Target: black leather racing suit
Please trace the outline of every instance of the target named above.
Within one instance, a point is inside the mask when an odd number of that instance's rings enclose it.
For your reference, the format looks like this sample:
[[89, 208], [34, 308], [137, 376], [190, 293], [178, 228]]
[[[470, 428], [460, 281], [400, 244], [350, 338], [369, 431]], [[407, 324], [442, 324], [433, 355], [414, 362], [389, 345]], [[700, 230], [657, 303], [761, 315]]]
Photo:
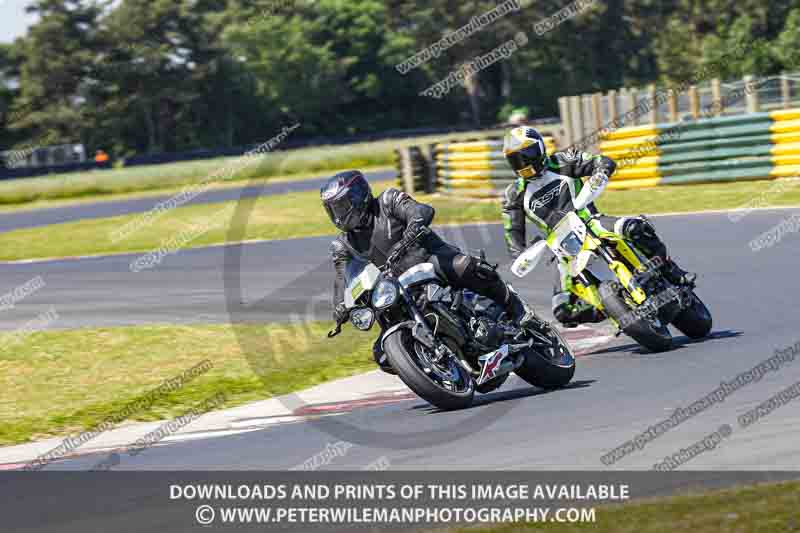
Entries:
[[[370, 222], [366, 227], [339, 235], [332, 243], [330, 251], [336, 273], [334, 284], [333, 305], [335, 310], [344, 300], [344, 276], [348, 263], [354, 258], [371, 262], [380, 267], [384, 264], [396, 245], [416, 235], [422, 227], [427, 227], [432, 223], [435, 213], [434, 207], [417, 202], [407, 194], [396, 189], [387, 189], [372, 202]], [[464, 254], [457, 248], [446, 243], [435, 232], [431, 232], [419, 244], [411, 247], [397, 265], [398, 274], [422, 262], [431, 262], [439, 275], [455, 288], [464, 288], [491, 299], [507, 309], [520, 301], [501, 279], [492, 266], [478, 258]], [[382, 366], [379, 342], [374, 348], [376, 360]]]
[[[509, 252], [514, 258], [527, 248], [526, 239], [526, 218], [531, 220], [543, 234], [549, 234], [562, 218], [574, 209], [573, 199], [584, 186], [582, 178], [601, 173], [610, 177], [616, 169], [616, 163], [608, 157], [590, 154], [573, 149], [555, 153], [550, 156], [546, 170], [541, 177], [530, 179], [519, 178], [505, 190], [502, 207], [506, 243]], [[630, 217], [620, 218], [602, 215], [597, 221], [605, 228], [630, 238], [649, 256], [666, 256], [666, 247], [656, 234], [652, 226], [644, 217]], [[554, 317], [564, 324], [599, 321], [605, 319], [603, 315], [568, 291], [568, 282], [561, 273], [557, 271], [552, 305]], [[594, 205], [590, 204], [587, 208], [593, 215], [599, 213]]]

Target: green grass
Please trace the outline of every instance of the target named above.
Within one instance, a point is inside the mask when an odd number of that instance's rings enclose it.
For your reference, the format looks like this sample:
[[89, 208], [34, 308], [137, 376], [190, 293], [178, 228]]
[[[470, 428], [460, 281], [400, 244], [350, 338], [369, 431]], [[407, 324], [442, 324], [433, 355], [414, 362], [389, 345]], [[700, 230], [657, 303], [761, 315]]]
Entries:
[[729, 209], [743, 207], [794, 206], [800, 205], [800, 179], [790, 178], [777, 181], [748, 181], [724, 183], [668, 186], [646, 189], [637, 189], [621, 191], [607, 191], [597, 203], [600, 208], [609, 214], [615, 215], [637, 213], [649, 214], [698, 211], [717, 209]]
[[[8, 260], [122, 252], [148, 252], [158, 248], [172, 237], [192, 228], [206, 225], [213, 220], [214, 227], [197, 235], [187, 246], [201, 246], [228, 242], [232, 218], [229, 211], [222, 212], [235, 202], [226, 203], [198, 205], [178, 208], [167, 212], [152, 224], [143, 227], [124, 240], [115, 242], [111, 237], [113, 231], [142, 215], [129, 215], [111, 218], [86, 220], [38, 228], [23, 229], [0, 234], [0, 259]], [[247, 199], [240, 205], [250, 213], [245, 221], [236, 220], [233, 226], [234, 230], [243, 230], [240, 239], [280, 239], [292, 237], [333, 234], [334, 229], [321, 206], [316, 191]], [[495, 221], [499, 213], [496, 204], [485, 202], [473, 202], [421, 196], [422, 201], [431, 201], [437, 209], [437, 223], [457, 223], [484, 220]], [[379, 191], [393, 184], [386, 182], [376, 185], [375, 190]]]
[[449, 531], [483, 533], [509, 533], [539, 531], [562, 533], [588, 532], [599, 533], [778, 533], [800, 531], [800, 483], [790, 483], [756, 485], [725, 490], [693, 494], [596, 508], [596, 523], [571, 524], [551, 523], [524, 525], [506, 525], [497, 527], [452, 529], [444, 530]]
[[[157, 184], [157, 188], [140, 190], [135, 188], [127, 192], [91, 193], [83, 195], [60, 198], [50, 198], [46, 196], [21, 203], [3, 203], [0, 199], [0, 213], [16, 213], [40, 209], [76, 206], [83, 204], [121, 201], [135, 199], [177, 195], [184, 187], [192, 184], [188, 183], [172, 186], [167, 186], [168, 181], [164, 181]], [[208, 190], [228, 189], [246, 186], [259, 186], [259, 185], [318, 178], [329, 176], [331, 172], [295, 174], [288, 176], [276, 176], [251, 179], [244, 182], [239, 180], [219, 182], [215, 182], [207, 185]], [[368, 170], [390, 170], [394, 167], [372, 167]], [[8, 182], [0, 182], [0, 190], [4, 184]], [[110, 186], [116, 186], [120, 184], [109, 183]], [[45, 178], [32, 178], [32, 180], [47, 179]], [[175, 183], [181, 183], [180, 178]], [[76, 188], [81, 186], [75, 183]]]
[[[316, 191], [248, 199], [242, 202], [242, 210], [250, 214], [243, 220], [233, 220], [228, 211], [223, 217], [219, 215], [224, 208], [232, 206], [233, 202], [182, 207], [167, 212], [151, 224], [143, 227], [124, 240], [114, 242], [112, 232], [143, 215], [136, 214], [104, 219], [86, 220], [51, 226], [18, 230], [0, 234], [0, 260], [11, 260], [128, 252], [147, 252], [157, 249], [172, 237], [192, 228], [205, 225], [213, 219], [215, 226], [185, 244], [187, 248], [229, 242], [231, 234], [241, 240], [262, 239], [284, 239], [332, 234], [334, 230], [321, 207]], [[606, 192], [598, 203], [605, 212], [615, 215], [644, 213], [651, 214], [741, 207], [757, 197], [763, 200], [759, 205], [800, 206], [800, 186], [786, 186], [780, 194], [762, 195], [765, 185], [763, 181], [724, 184], [675, 186], [657, 189]], [[500, 209], [496, 201], [474, 201], [437, 195], [418, 195], [418, 199], [432, 204], [437, 209], [436, 224], [448, 224], [499, 221]], [[376, 192], [394, 184], [385, 182], [375, 185]]]
[[[232, 157], [158, 165], [133, 167], [102, 171], [50, 175], [41, 177], [0, 182], [0, 206], [16, 206], [34, 203], [39, 207], [46, 207], [48, 201], [70, 199], [90, 199], [96, 201], [104, 197], [148, 191], [158, 191], [201, 182], [230, 165], [236, 168], [242, 158]], [[237, 182], [244, 180], [314, 175], [344, 169], [356, 168], [363, 169], [391, 166], [395, 163], [394, 149], [403, 146], [418, 145], [455, 139], [474, 138], [501, 135], [503, 131], [497, 130], [382, 141], [336, 146], [321, 146], [268, 154], [251, 160], [241, 169], [225, 180]]]
[[280, 325], [219, 325], [185, 326], [161, 325], [37, 332], [22, 344], [0, 350], [0, 387], [3, 391], [0, 407], [0, 445], [8, 445], [51, 436], [73, 434], [92, 427], [118, 411], [127, 403], [154, 389], [164, 380], [177, 376], [208, 358], [214, 367], [176, 391], [159, 399], [149, 410], [136, 413], [132, 420], [155, 420], [171, 418], [221, 391], [227, 398], [226, 407], [297, 391], [333, 379], [373, 369], [375, 365], [371, 355], [372, 335], [345, 328], [341, 336], [332, 340], [326, 339], [329, 323], [309, 323], [306, 328]]

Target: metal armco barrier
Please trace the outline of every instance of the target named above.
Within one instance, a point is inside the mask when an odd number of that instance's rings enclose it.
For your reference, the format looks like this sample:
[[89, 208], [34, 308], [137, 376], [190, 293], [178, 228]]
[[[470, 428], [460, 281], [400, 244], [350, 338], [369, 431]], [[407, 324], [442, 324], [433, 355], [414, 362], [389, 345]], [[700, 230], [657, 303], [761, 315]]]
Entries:
[[664, 185], [769, 179], [800, 176], [800, 109], [786, 110], [684, 122], [623, 128], [604, 135], [599, 148], [603, 154], [616, 160], [619, 166], [609, 186], [613, 189], [643, 188]]

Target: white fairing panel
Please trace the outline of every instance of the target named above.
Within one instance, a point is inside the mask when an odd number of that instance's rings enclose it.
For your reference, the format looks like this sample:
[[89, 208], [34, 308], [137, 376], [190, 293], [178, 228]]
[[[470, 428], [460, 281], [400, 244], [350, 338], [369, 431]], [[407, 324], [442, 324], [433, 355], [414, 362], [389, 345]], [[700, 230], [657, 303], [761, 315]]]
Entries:
[[567, 239], [576, 239], [581, 246], [586, 239], [587, 231], [586, 225], [574, 212], [570, 212], [559, 222], [553, 231], [551, 239], [554, 252], [562, 258], [574, 257], [578, 255], [574, 250], [572, 252], [564, 244]]
[[594, 253], [588, 250], [585, 250], [580, 252], [576, 258], [571, 262], [571, 275], [574, 277], [579, 275], [586, 267], [590, 261], [595, 255]]
[[438, 278], [435, 271], [434, 265], [431, 263], [421, 263], [412, 267], [402, 274], [399, 278], [400, 283], [406, 288], [425, 282], [435, 280]]
[[538, 264], [548, 248], [547, 242], [543, 240], [540, 240], [523, 252], [514, 262], [511, 267], [511, 271], [518, 277], [524, 277], [534, 270]]
[[355, 303], [362, 294], [373, 289], [380, 275], [380, 270], [373, 264], [369, 262], [363, 269], [359, 275], [353, 279], [346, 289], [344, 294], [345, 300], [345, 306], [348, 308], [353, 308]]

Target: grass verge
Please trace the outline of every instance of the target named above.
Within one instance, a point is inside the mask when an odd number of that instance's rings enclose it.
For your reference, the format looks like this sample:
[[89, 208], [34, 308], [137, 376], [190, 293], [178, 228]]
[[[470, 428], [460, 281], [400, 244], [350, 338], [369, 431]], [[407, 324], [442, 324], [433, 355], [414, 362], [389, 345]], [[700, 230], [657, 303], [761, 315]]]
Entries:
[[800, 500], [800, 482], [756, 485], [724, 490], [638, 502], [596, 508], [597, 523], [564, 524], [560, 523], [551, 523], [524, 525], [510, 525], [498, 527], [451, 529], [445, 531], [465, 533], [510, 533], [536, 531], [567, 533], [590, 531], [597, 533], [661, 533], [668, 531], [675, 533], [770, 533], [800, 531], [800, 516], [797, 511]]
[[706, 184], [674, 185], [645, 189], [606, 191], [597, 203], [602, 210], [612, 215], [639, 213], [648, 214], [690, 212], [707, 210], [789, 206], [800, 206], [800, 178], [788, 178], [780, 180], [750, 181]]
[[391, 140], [336, 146], [321, 146], [267, 154], [253, 159], [236, 157], [132, 167], [101, 171], [50, 175], [41, 177], [0, 182], [0, 205], [14, 205], [38, 203], [41, 208], [44, 201], [81, 198], [98, 200], [102, 197], [138, 192], [168, 189], [201, 182], [229, 167], [239, 169], [223, 181], [228, 182], [284, 176], [290, 177], [329, 172], [341, 169], [358, 168], [363, 170], [380, 167], [394, 166], [394, 150], [399, 147], [432, 143], [456, 139], [479, 138], [502, 135], [502, 130], [496, 130]]
[[[321, 206], [316, 192], [304, 192], [242, 200], [244, 207], [253, 209], [245, 222], [234, 218], [230, 209], [234, 202], [188, 206], [170, 210], [150, 224], [144, 226], [123, 240], [115, 241], [112, 237], [113, 232], [143, 215], [139, 214], [101, 219], [93, 219], [43, 227], [23, 229], [0, 234], [0, 259], [8, 260], [128, 252], [147, 252], [157, 249], [179, 234], [191, 234], [192, 240], [184, 243], [187, 248], [228, 242], [232, 224], [244, 226], [243, 239], [276, 239], [332, 234], [334, 229]], [[494, 203], [474, 202], [436, 197], [421, 196], [422, 201], [430, 201], [437, 209], [437, 223], [458, 223], [482, 220], [493, 221], [498, 218], [498, 208]], [[392, 186], [392, 182], [384, 182], [375, 185], [376, 192]]]
[[[178, 186], [166, 186], [145, 190], [134, 190], [126, 192], [116, 192], [112, 194], [98, 194], [88, 193], [82, 196], [51, 199], [47, 198], [39, 199], [24, 203], [0, 203], [0, 213], [17, 213], [41, 209], [49, 209], [63, 207], [72, 207], [84, 204], [111, 202], [166, 196], [170, 197], [182, 192], [186, 184]], [[331, 172], [317, 173], [292, 174], [291, 176], [277, 176], [240, 181], [231, 181], [209, 184], [206, 190], [211, 191], [215, 190], [237, 188], [293, 181], [299, 181], [330, 176]], [[395, 167], [368, 167], [364, 172], [390, 170]]]
[[[194, 247], [227, 242], [231, 224], [244, 225], [243, 239], [285, 239], [331, 234], [334, 230], [321, 207], [316, 191], [263, 197], [243, 201], [251, 210], [247, 221], [232, 220], [230, 211], [222, 211], [234, 203], [187, 206], [169, 211], [123, 240], [114, 242], [111, 237], [113, 232], [141, 216], [137, 214], [103, 219], [86, 220], [51, 226], [18, 230], [0, 234], [0, 260], [11, 260], [128, 252], [147, 252], [157, 249], [174, 236], [196, 228], [207, 228], [192, 232], [193, 238], [185, 246]], [[676, 186], [658, 189], [607, 192], [598, 203], [602, 210], [613, 215], [696, 211], [742, 207], [757, 198], [760, 206], [800, 206], [800, 181], [796, 181], [797, 186], [783, 187], [780, 194], [764, 195], [764, 182], [748, 182], [724, 184]], [[433, 205], [437, 209], [436, 224], [499, 222], [500, 211], [498, 203], [493, 201], [474, 201], [437, 195], [419, 195], [418, 199]], [[375, 185], [376, 193], [394, 184], [388, 181]]]
[[[228, 407], [304, 389], [323, 382], [373, 369], [371, 345], [375, 337], [347, 328], [334, 340], [326, 339], [329, 323], [308, 323], [304, 327], [272, 324], [172, 326], [162, 325], [38, 332], [25, 340], [24, 344], [0, 351], [0, 387], [3, 391], [0, 407], [0, 445], [9, 445], [52, 436], [73, 434], [92, 427], [120, 410], [129, 402], [143, 396], [163, 383], [209, 358], [214, 367], [172, 393], [159, 398], [149, 409], [135, 414], [132, 419], [142, 421], [172, 418], [218, 393], [226, 394]], [[258, 367], [254, 368], [244, 352], [261, 345], [271, 348], [258, 357]]]

